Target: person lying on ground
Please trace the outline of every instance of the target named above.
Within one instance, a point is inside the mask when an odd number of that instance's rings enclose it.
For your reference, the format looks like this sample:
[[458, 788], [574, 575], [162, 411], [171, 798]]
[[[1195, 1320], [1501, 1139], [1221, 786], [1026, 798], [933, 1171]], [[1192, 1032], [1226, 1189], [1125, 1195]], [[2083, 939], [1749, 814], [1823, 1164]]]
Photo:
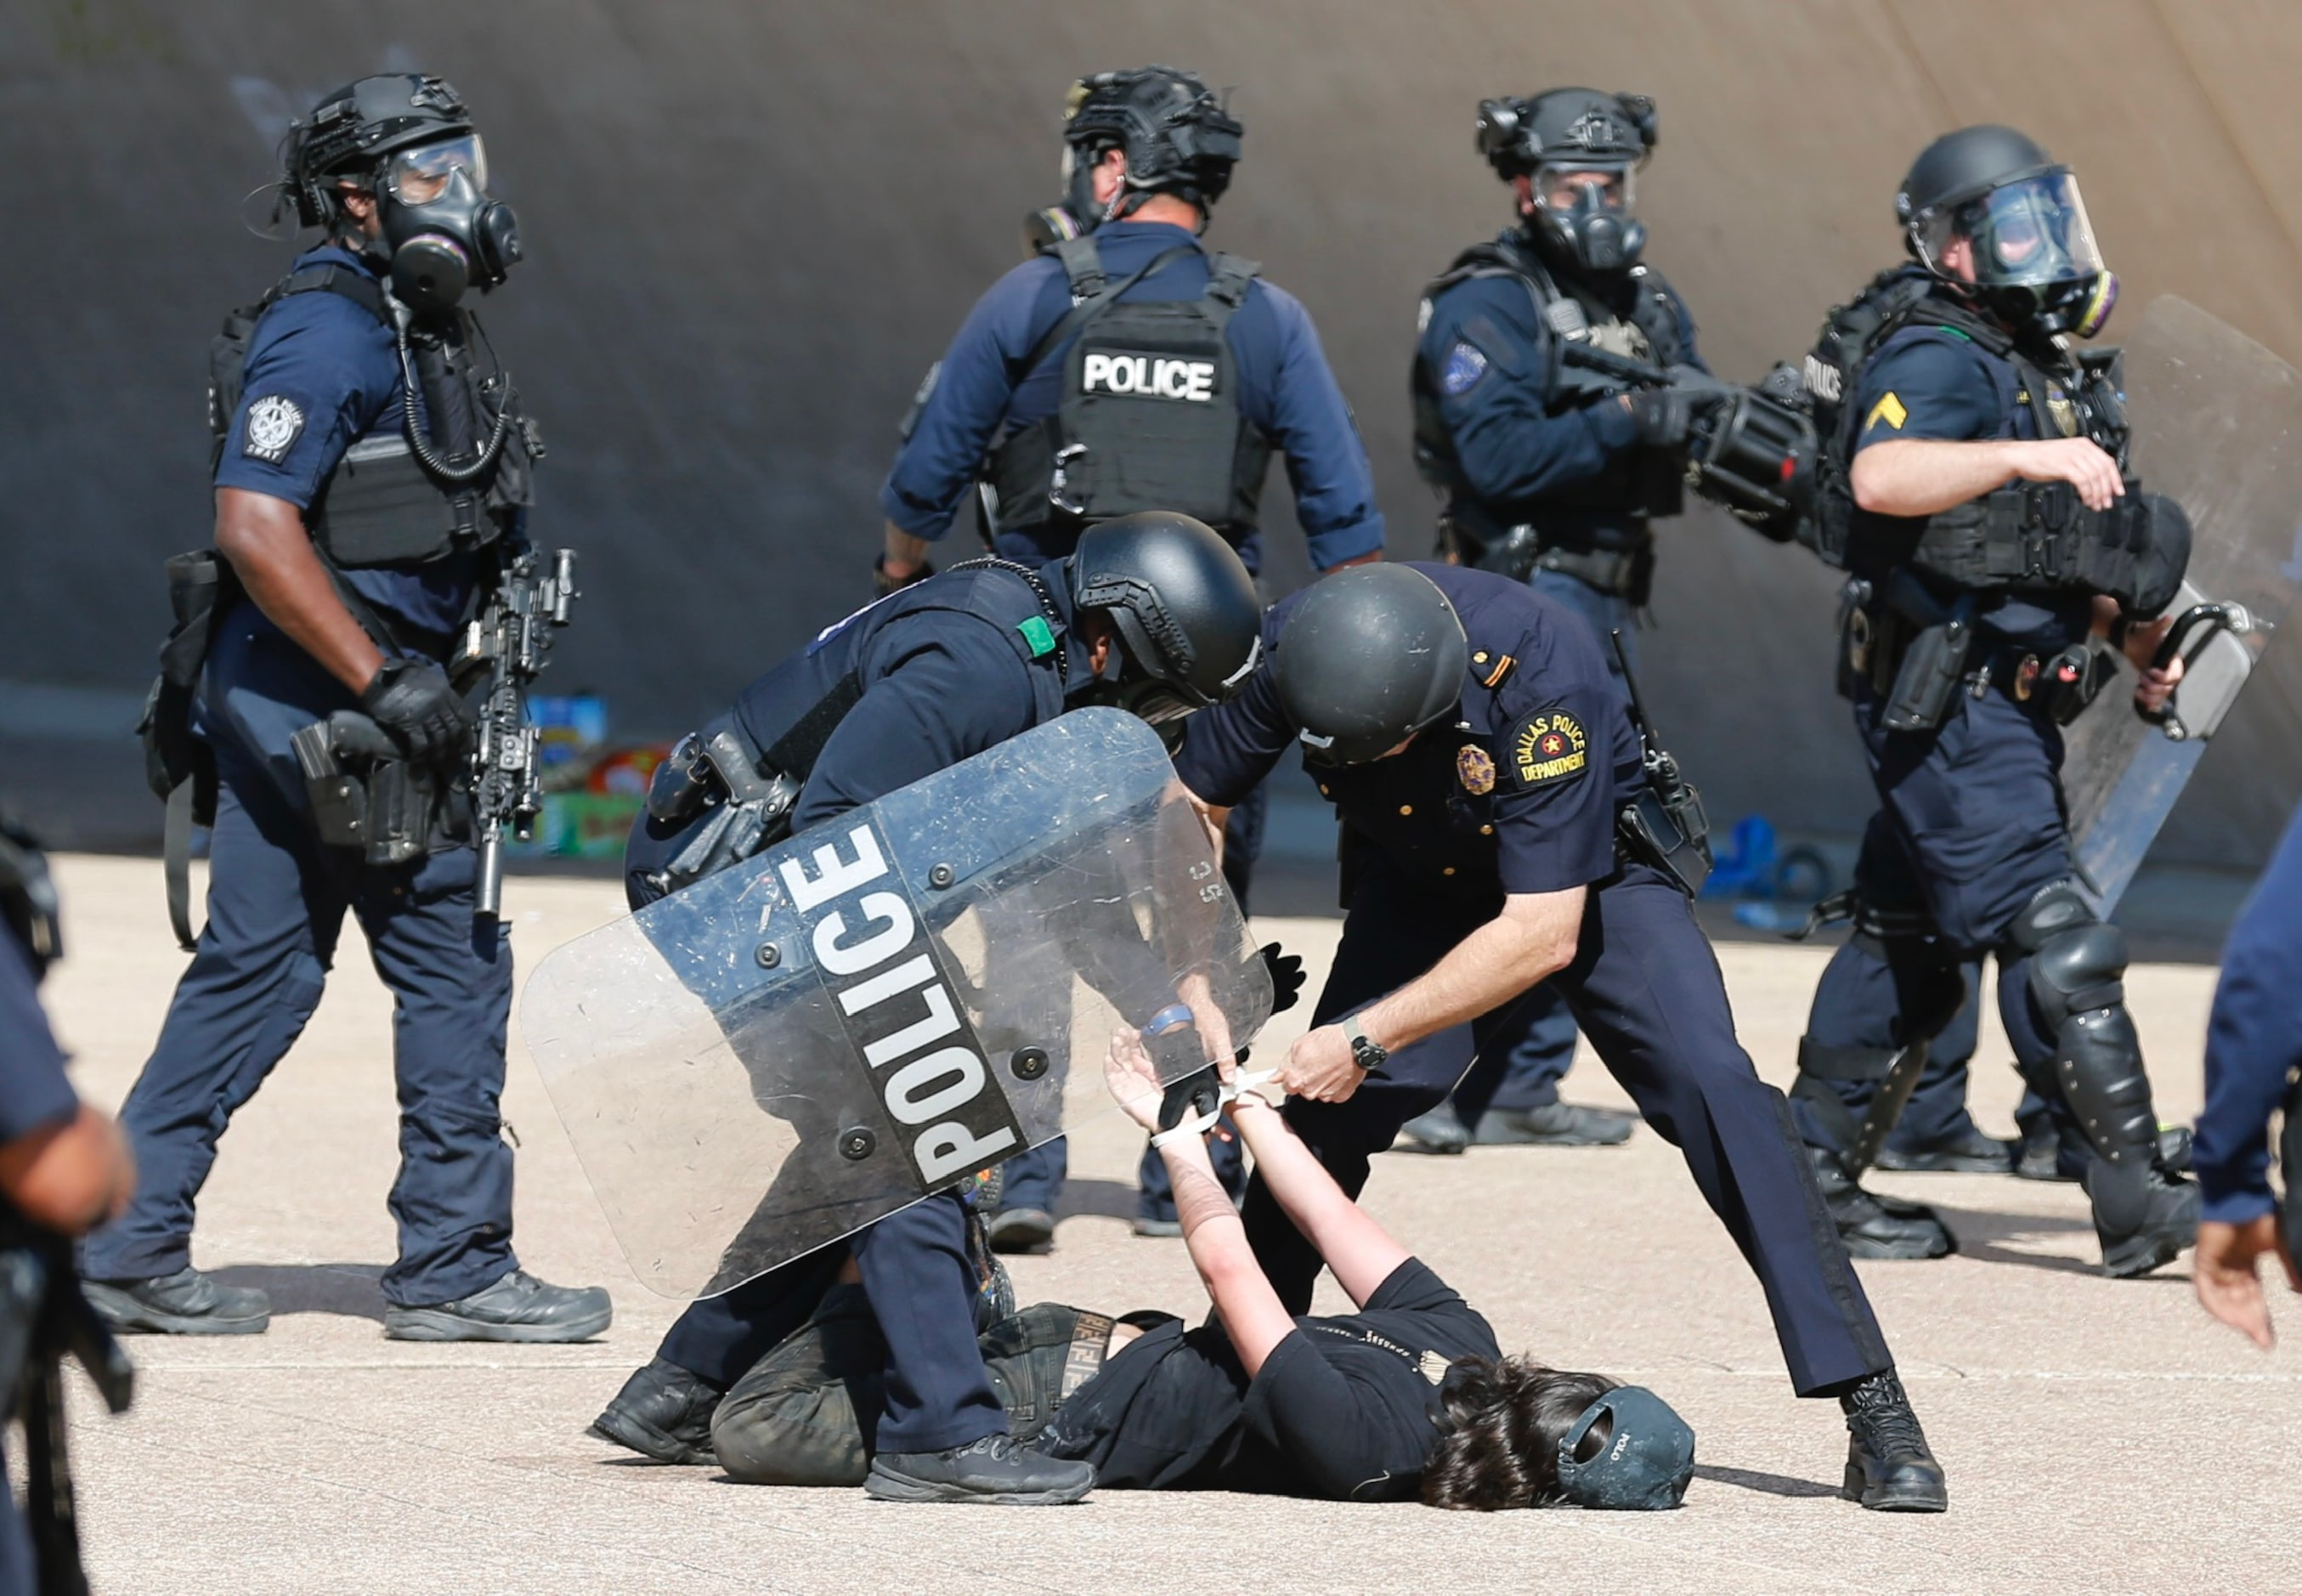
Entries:
[[[1503, 1357], [1490, 1323], [1356, 1205], [1265, 1100], [1248, 1090], [1231, 1105], [1239, 1133], [1293, 1221], [1315, 1245], [1359, 1311], [1347, 1315], [1293, 1317], [1255, 1262], [1238, 1214], [1216, 1176], [1203, 1137], [1215, 1115], [1159, 1134], [1156, 1144], [1173, 1181], [1187, 1246], [1212, 1300], [1214, 1315], [1196, 1330], [1164, 1312], [1110, 1316], [1044, 1302], [992, 1325], [980, 1338], [985, 1362], [1017, 1438], [1053, 1455], [1093, 1462], [1103, 1488], [1229, 1490], [1353, 1500], [1418, 1499], [1441, 1508], [1483, 1510], [1570, 1503], [1594, 1508], [1657, 1508], [1678, 1506], [1693, 1469], [1693, 1433], [1657, 1395], [1604, 1377]], [[714, 1418], [718, 1460], [735, 1478], [764, 1484], [852, 1485], [864, 1477], [881, 1397], [878, 1327], [857, 1288], [838, 1285], [807, 1324], [771, 1351], [731, 1390]], [[1139, 1046], [1122, 1037], [1106, 1068], [1116, 1096], [1137, 1122], [1155, 1130], [1163, 1094]]]

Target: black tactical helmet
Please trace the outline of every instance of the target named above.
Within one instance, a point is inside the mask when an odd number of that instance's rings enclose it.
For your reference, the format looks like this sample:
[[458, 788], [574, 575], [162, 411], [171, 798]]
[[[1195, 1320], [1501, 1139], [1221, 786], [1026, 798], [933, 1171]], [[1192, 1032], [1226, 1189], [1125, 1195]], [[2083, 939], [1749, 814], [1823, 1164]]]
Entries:
[[[1525, 98], [1489, 99], [1479, 105], [1477, 147], [1505, 182], [1529, 178], [1536, 207], [1526, 220], [1537, 236], [1589, 271], [1622, 271], [1635, 263], [1645, 240], [1645, 227], [1634, 217], [1633, 174], [1659, 139], [1656, 105], [1647, 97], [1564, 87]], [[1611, 172], [1612, 184], [1564, 181], [1558, 185], [1573, 200], [1555, 197], [1545, 170], [1565, 181], [1571, 173]]]
[[1155, 725], [1227, 700], [1243, 685], [1258, 659], [1262, 609], [1252, 579], [1234, 550], [1207, 525], [1185, 515], [1147, 510], [1102, 523], [1084, 531], [1070, 560], [1070, 588], [1076, 608], [1107, 611], [1120, 640], [1117, 703]]
[[[1906, 248], [1929, 273], [1974, 298], [2011, 325], [2037, 323], [2046, 331], [2090, 337], [2101, 328], [2115, 302], [2118, 284], [2098, 253], [2075, 175], [2029, 137], [2009, 127], [1987, 123], [1955, 130], [1931, 142], [1914, 162], [1896, 195], [1896, 218], [1903, 225]], [[1947, 252], [1961, 242], [1970, 246], [1953, 269]]]
[[1300, 601], [1276, 643], [1273, 668], [1282, 704], [1299, 727], [1308, 759], [1330, 765], [1353, 765], [1373, 760], [1454, 710], [1464, 690], [1468, 646], [1459, 617], [1435, 583], [1405, 565], [1380, 564], [1340, 570], [1320, 580]]
[[[1103, 220], [1123, 218], [1154, 193], [1172, 193], [1206, 212], [1225, 191], [1240, 153], [1243, 130], [1197, 75], [1170, 67], [1155, 66], [1096, 74], [1075, 83], [1066, 102], [1064, 131], [1070, 209], [1080, 224], [1090, 229]], [[1126, 155], [1125, 188], [1107, 216], [1099, 214], [1092, 200], [1092, 170], [1105, 151], [1122, 147]]]
[[282, 152], [283, 185], [303, 226], [325, 226], [335, 220], [337, 204], [329, 178], [372, 175], [387, 155], [401, 148], [470, 133], [475, 127], [461, 97], [442, 78], [416, 74], [389, 74], [366, 77], [323, 97], [309, 115], [291, 124]]

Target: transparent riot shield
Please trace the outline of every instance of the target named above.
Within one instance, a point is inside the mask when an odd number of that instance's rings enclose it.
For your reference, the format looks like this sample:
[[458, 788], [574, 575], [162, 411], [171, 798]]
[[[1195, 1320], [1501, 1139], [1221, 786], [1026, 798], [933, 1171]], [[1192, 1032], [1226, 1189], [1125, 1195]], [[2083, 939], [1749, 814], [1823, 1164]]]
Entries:
[[[2125, 391], [2135, 439], [2130, 462], [2145, 490], [2179, 500], [2194, 525], [2194, 547], [2170, 641], [2186, 658], [2186, 675], [2162, 724], [2145, 723], [2132, 703], [2133, 669], [2121, 659], [2117, 676], [2067, 730], [2063, 781], [2082, 885], [2105, 916], [2113, 909], [2241, 691], [2258, 673], [2302, 584], [2302, 377], [2267, 350], [2186, 300], [2166, 296], [2151, 303], [2124, 349]], [[2289, 648], [2279, 650], [2287, 669], [2296, 663]]]
[[1102, 1064], [1115, 1037], [1160, 1030], [1149, 1044], [1162, 1083], [1184, 1078], [1247, 1043], [1270, 1015], [1271, 985], [1157, 736], [1131, 715], [1091, 709], [1073, 713], [803, 834], [553, 952], [530, 975], [521, 1004], [522, 1033], [616, 1235], [642, 1282], [667, 1296], [713, 1295], [841, 1237], [1112, 1108]]

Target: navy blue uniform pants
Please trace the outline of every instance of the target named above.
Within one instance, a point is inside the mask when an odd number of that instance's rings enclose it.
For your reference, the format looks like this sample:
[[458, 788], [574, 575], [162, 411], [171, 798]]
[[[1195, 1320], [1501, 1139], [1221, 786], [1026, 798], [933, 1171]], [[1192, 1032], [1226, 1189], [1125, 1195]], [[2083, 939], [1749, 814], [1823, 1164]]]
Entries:
[[[1885, 1342], [1819, 1193], [1781, 1093], [1761, 1081], [1736, 1038], [1722, 975], [1684, 895], [1658, 872], [1631, 865], [1591, 889], [1575, 960], [1554, 979], [1595, 1051], [1658, 1133], [1680, 1148], [1701, 1191], [1760, 1279], [1795, 1390], [1821, 1395], [1893, 1365]], [[1500, 897], [1442, 895], [1376, 866], [1359, 879], [1315, 1023], [1326, 1023], [1367, 1004], [1423, 972], [1500, 908]], [[1370, 1079], [1343, 1104], [1289, 1100], [1286, 1117], [1348, 1194], [1364, 1187], [1372, 1155], [1388, 1147], [1401, 1124], [1444, 1098], [1477, 1050], [1507, 1033], [1507, 1010], [1392, 1054], [1386, 1078]], [[1248, 1235], [1289, 1311], [1306, 1313], [1322, 1260], [1259, 1180], [1251, 1181], [1245, 1211]]]
[[[1890, 1052], [1911, 1040], [1914, 1000], [1934, 970], [1947, 967], [1972, 978], [1985, 954], [1997, 954], [1999, 1012], [2021, 1070], [2058, 1129], [2072, 1124], [2051, 1075], [2055, 1040], [2029, 991], [2029, 958], [2008, 940], [2015, 916], [2039, 889], [2071, 874], [2059, 775], [2063, 748], [2060, 732], [2043, 710], [1993, 692], [1979, 699], [1961, 693], [1945, 724], [1931, 734], [1886, 731], [1880, 701], [1867, 695], [1856, 707], [1856, 723], [1882, 806], [1867, 826], [1855, 877], [1857, 891], [1883, 910], [1920, 912], [1934, 928], [1936, 939], [1856, 937], [1836, 950], [1818, 987], [1808, 1024], [1809, 1041], [1821, 1047]], [[1836, 1149], [1842, 1137], [1810, 1105], [1796, 1105], [1802, 1134], [1811, 1145]], [[1826, 1083], [1858, 1122], [1874, 1094], [1872, 1082], [1832, 1079]], [[1945, 1047], [1971, 1054], [1973, 1021], [1962, 1019]], [[1973, 1011], [1975, 990], [1970, 979], [1964, 1009]]]
[[129, 1213], [84, 1242], [83, 1272], [99, 1281], [165, 1276], [188, 1265], [195, 1204], [226, 1125], [293, 1044], [319, 1002], [348, 910], [360, 922], [377, 973], [392, 991], [401, 1166], [388, 1202], [398, 1226], [399, 1256], [382, 1278], [383, 1295], [392, 1303], [422, 1306], [457, 1299], [488, 1287], [516, 1266], [511, 1247], [513, 1155], [500, 1130], [512, 968], [507, 932], [497, 921], [474, 921], [475, 853], [467, 847], [437, 851], [412, 867], [371, 869], [352, 851], [319, 844], [288, 740], [292, 732], [354, 701], [307, 656], [243, 605], [221, 621], [204, 685], [200, 720], [215, 757], [222, 787], [211, 843], [206, 927], [172, 1000], [161, 1036], [119, 1116], [139, 1165], [139, 1189]]
[[[925, 1199], [838, 1242], [689, 1306], [667, 1333], [658, 1355], [725, 1390], [810, 1316], [851, 1253], [886, 1343], [886, 1403], [873, 1449], [894, 1452], [934, 1452], [1008, 1430], [1007, 1415], [990, 1386], [976, 1338], [976, 1283], [966, 1254], [966, 1212], [960, 1197], [947, 1193]], [[643, 814], [631, 834], [625, 858], [627, 897], [635, 911], [660, 895], [647, 878], [680, 851], [691, 829], [662, 827]]]

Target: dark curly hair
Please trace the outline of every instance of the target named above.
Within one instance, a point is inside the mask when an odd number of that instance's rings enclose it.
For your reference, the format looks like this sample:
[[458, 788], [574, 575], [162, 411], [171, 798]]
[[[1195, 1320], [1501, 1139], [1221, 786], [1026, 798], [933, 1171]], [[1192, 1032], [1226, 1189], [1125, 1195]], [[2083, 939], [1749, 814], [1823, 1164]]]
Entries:
[[[1558, 1445], [1588, 1406], [1620, 1383], [1601, 1374], [1558, 1371], [1523, 1357], [1491, 1360], [1472, 1357], [1453, 1365], [1442, 1399], [1446, 1414], [1438, 1421], [1441, 1432], [1422, 1476], [1421, 1500], [1434, 1508], [1483, 1511], [1550, 1506], [1563, 1499], [1558, 1471]], [[1577, 1459], [1597, 1455], [1609, 1441], [1612, 1415], [1601, 1415], [1577, 1447]]]

